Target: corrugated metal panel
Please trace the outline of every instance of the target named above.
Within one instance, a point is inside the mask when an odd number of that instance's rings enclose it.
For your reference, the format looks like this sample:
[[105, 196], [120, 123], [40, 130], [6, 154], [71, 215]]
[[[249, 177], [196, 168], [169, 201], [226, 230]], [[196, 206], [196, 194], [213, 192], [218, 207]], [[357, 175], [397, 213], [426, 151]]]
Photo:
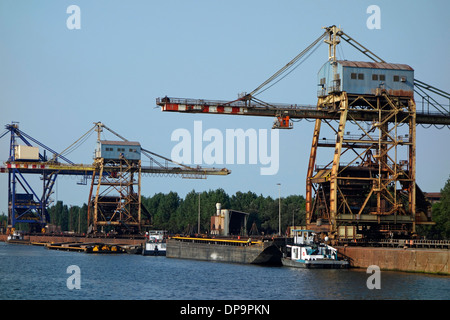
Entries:
[[403, 64], [364, 62], [339, 60], [335, 68], [327, 61], [318, 72], [318, 86], [319, 84], [318, 96], [324, 96], [331, 93], [344, 91], [351, 94], [361, 94], [376, 95], [378, 89], [383, 87], [390, 95], [397, 96], [404, 96], [408, 97], [413, 96], [414, 80], [414, 71], [410, 66]]
[[127, 141], [110, 141], [102, 140], [98, 146], [96, 152], [96, 157], [101, 157], [107, 160], [117, 160], [123, 157], [129, 160], [140, 160], [141, 154], [141, 147], [139, 142]]
[[366, 62], [356, 61], [338, 60], [337, 62], [343, 66], [348, 67], [370, 68], [377, 69], [390, 69], [405, 70], [414, 71], [414, 69], [408, 65], [404, 64], [387, 63], [375, 62]]

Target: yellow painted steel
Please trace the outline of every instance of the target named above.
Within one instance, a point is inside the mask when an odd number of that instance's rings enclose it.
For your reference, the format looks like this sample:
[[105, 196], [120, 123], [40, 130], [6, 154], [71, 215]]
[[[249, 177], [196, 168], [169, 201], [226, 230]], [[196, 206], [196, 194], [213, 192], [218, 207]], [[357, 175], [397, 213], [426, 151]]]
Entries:
[[[41, 170], [60, 171], [63, 175], [65, 171], [74, 171], [90, 173], [95, 172], [97, 168], [94, 164], [59, 164], [40, 162], [28, 162], [16, 161], [11, 163], [7, 162], [3, 163], [7, 166], [9, 165], [14, 165], [16, 169], [23, 170]], [[227, 175], [231, 173], [231, 171], [225, 168], [221, 169], [211, 168], [192, 168], [190, 169], [178, 167], [161, 168], [155, 167], [146, 167], [145, 166], [141, 167], [141, 173], [155, 173], [178, 174], [189, 174], [212, 175]], [[107, 171], [114, 171], [119, 169], [110, 166]], [[5, 171], [11, 169], [5, 167]]]
[[237, 240], [225, 239], [209, 238], [205, 238], [187, 237], [172, 237], [172, 239], [183, 240], [191, 240], [209, 242], [232, 243], [249, 244], [247, 243], [255, 244], [259, 244], [263, 242], [261, 241], [251, 241], [249, 237], [249, 240]]

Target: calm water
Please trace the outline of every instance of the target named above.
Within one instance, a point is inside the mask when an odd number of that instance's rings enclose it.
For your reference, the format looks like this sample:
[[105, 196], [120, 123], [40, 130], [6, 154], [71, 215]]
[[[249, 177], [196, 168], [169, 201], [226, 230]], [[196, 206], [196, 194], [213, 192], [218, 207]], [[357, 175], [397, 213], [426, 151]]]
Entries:
[[[431, 299], [446, 300], [450, 299], [450, 277], [385, 271], [381, 271], [381, 290], [369, 290], [365, 284], [369, 275], [363, 270], [314, 270], [207, 262], [121, 254], [115, 255], [99, 255], [71, 252], [48, 250], [42, 247], [7, 244], [0, 241], [0, 299], [43, 299], [47, 300], [66, 299], [118, 299], [195, 300], [199, 299], [214, 300], [279, 300], [318, 299], [413, 299], [427, 300]], [[80, 269], [80, 289], [68, 290], [67, 280], [71, 275], [66, 271], [69, 265], [77, 265]]]

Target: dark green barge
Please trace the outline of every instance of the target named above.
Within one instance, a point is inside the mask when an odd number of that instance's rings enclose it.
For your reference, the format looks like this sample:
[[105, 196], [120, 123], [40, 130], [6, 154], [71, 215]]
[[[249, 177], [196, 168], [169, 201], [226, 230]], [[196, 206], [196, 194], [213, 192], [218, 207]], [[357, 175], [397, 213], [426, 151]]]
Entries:
[[247, 264], [276, 265], [281, 265], [281, 260], [282, 254], [280, 250], [280, 245], [284, 244], [285, 239], [270, 239], [252, 240], [251, 238], [245, 239], [231, 239], [211, 238], [189, 237], [173, 237], [167, 240], [167, 248], [166, 257], [171, 258], [192, 259], [197, 260], [223, 262]]

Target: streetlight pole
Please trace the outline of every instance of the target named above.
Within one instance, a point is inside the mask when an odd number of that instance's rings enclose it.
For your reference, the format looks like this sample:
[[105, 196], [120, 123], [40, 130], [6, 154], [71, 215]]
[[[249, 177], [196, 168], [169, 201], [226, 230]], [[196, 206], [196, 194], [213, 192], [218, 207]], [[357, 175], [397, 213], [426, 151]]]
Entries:
[[276, 184], [279, 186], [279, 228], [278, 235], [281, 236], [281, 184], [279, 183]]
[[295, 218], [294, 220], [295, 212], [297, 212], [301, 209], [298, 208], [296, 208], [292, 210], [292, 226], [294, 229], [295, 223]]
[[196, 233], [200, 234], [200, 191], [198, 194], [198, 232]]

